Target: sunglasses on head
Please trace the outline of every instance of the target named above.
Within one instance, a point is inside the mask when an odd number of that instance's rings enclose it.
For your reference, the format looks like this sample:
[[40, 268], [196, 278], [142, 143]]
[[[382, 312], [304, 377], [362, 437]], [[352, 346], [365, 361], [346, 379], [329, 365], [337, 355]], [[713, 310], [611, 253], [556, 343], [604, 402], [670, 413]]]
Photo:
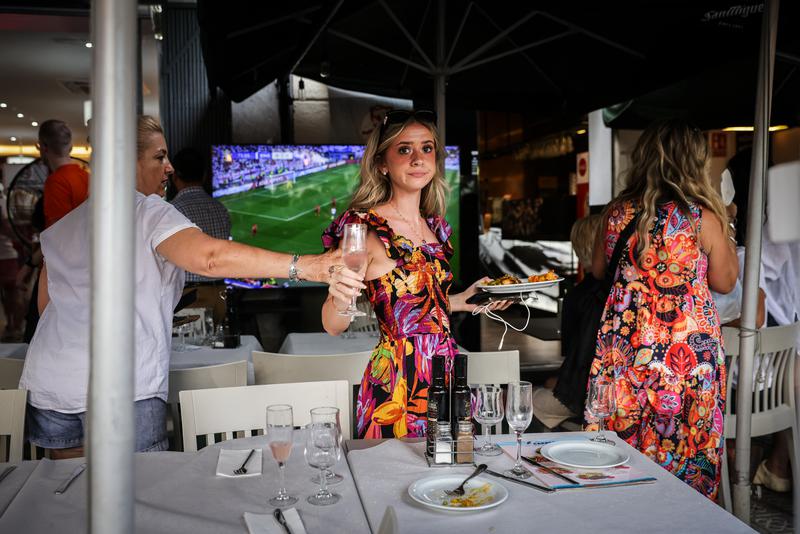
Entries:
[[428, 122], [436, 125], [437, 118], [436, 113], [430, 110], [419, 110], [415, 111], [405, 110], [393, 110], [387, 112], [384, 117], [381, 125], [379, 138], [382, 138], [387, 127], [391, 125], [404, 123], [412, 117], [418, 121]]

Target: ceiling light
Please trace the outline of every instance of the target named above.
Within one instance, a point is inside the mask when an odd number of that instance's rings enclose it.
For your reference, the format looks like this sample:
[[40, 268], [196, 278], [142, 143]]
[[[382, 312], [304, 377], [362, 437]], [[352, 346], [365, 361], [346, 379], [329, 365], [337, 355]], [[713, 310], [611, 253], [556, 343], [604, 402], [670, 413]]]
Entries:
[[17, 118], [24, 118], [24, 114], [22, 113], [17, 113]]
[[31, 126], [36, 127], [40, 124], [36, 121], [32, 121], [31, 124]]
[[[730, 132], [754, 132], [754, 126], [733, 126], [731, 127], [726, 127], [721, 131]], [[789, 128], [788, 125], [776, 125], [774, 126], [770, 126], [769, 129], [770, 132], [785, 130]]]
[[0, 102], [0, 108], [7, 108], [7, 104], [4, 102]]
[[585, 129], [580, 129], [576, 131], [576, 134], [581, 135], [585, 134], [588, 131]]
[[10, 139], [10, 141], [15, 142], [17, 141], [17, 138], [15, 136], [11, 136]]
[[91, 42], [86, 42], [85, 45], [85, 47], [90, 49], [91, 47], [92, 49], [93, 45]]

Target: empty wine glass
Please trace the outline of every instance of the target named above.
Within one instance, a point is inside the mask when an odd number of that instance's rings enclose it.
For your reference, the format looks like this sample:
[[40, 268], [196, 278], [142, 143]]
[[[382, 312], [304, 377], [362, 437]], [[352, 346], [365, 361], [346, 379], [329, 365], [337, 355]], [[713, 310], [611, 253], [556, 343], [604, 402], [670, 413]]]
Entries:
[[[367, 227], [365, 224], [357, 223], [349, 223], [344, 225], [342, 243], [342, 255], [344, 263], [350, 270], [358, 272], [363, 268], [367, 260], [367, 251], [366, 247]], [[364, 316], [365, 313], [357, 309], [356, 302], [357, 296], [354, 295], [348, 308], [338, 314], [352, 317], [359, 316]]]
[[294, 428], [293, 424], [292, 407], [288, 405], [269, 405], [266, 410], [267, 423], [266, 434], [272, 455], [278, 464], [279, 470], [279, 486], [277, 495], [269, 499], [269, 504], [276, 507], [290, 506], [296, 503], [298, 499], [289, 495], [285, 487], [285, 477], [284, 470], [291, 453]]
[[524, 381], [509, 382], [506, 400], [506, 419], [510, 428], [514, 430], [517, 440], [517, 452], [515, 465], [512, 469], [505, 472], [506, 475], [522, 479], [530, 477], [531, 473], [521, 465], [521, 445], [522, 433], [527, 429], [531, 422], [533, 414], [532, 405], [532, 383]]
[[340, 446], [340, 434], [336, 425], [331, 423], [311, 423], [308, 428], [304, 452], [305, 459], [309, 466], [320, 470], [319, 482], [320, 488], [316, 493], [306, 498], [310, 504], [322, 506], [334, 504], [340, 500], [340, 495], [333, 493], [328, 489], [325, 471], [334, 465], [339, 454]]
[[602, 377], [598, 377], [591, 381], [588, 397], [587, 407], [590, 414], [598, 419], [598, 432], [592, 441], [614, 445], [615, 442], [605, 437], [604, 433], [605, 419], [613, 414], [616, 409], [616, 404], [614, 382], [608, 378]]
[[504, 408], [502, 394], [502, 388], [494, 385], [479, 385], [474, 389], [475, 395], [475, 404], [473, 416], [476, 421], [481, 425], [484, 439], [483, 445], [475, 450], [476, 454], [487, 456], [496, 456], [502, 454], [502, 448], [492, 442], [490, 426], [496, 425], [503, 421], [504, 413]]
[[[324, 423], [335, 425], [339, 436], [339, 446], [337, 450], [337, 454], [336, 461], [338, 462], [341, 458], [341, 451], [342, 437], [340, 421], [340, 413], [338, 408], [334, 407], [318, 407], [310, 410], [311, 424]], [[334, 473], [332, 469], [326, 468], [324, 471], [327, 485], [333, 485], [341, 483], [344, 479], [341, 475]], [[319, 473], [310, 480], [315, 483], [319, 483]]]

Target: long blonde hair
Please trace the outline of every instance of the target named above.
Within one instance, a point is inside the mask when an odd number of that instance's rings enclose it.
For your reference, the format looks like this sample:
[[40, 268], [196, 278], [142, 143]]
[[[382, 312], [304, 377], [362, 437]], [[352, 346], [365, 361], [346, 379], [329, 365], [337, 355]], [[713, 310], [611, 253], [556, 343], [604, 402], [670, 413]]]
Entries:
[[349, 205], [349, 209], [365, 210], [390, 201], [393, 193], [390, 177], [382, 175], [380, 168], [386, 151], [400, 134], [411, 124], [419, 124], [428, 129], [433, 136], [436, 158], [436, 169], [431, 182], [424, 187], [421, 193], [420, 209], [424, 216], [445, 215], [449, 187], [445, 178], [445, 166], [446, 152], [434, 123], [421, 120], [411, 114], [405, 122], [387, 125], [384, 129], [376, 128], [369, 137], [361, 163], [360, 172], [360, 180]]
[[696, 233], [697, 228], [690, 212], [690, 202], [696, 202], [716, 215], [724, 225], [727, 215], [720, 196], [710, 182], [708, 171], [709, 154], [706, 139], [703, 132], [676, 118], [657, 122], [647, 128], [639, 139], [632, 153], [632, 164], [627, 175], [627, 186], [609, 206], [606, 212], [613, 206], [625, 201], [633, 201], [641, 211], [636, 230], [638, 241], [636, 253], [640, 260], [650, 244], [650, 234], [657, 214], [658, 204], [674, 200], [682, 214], [687, 217]]

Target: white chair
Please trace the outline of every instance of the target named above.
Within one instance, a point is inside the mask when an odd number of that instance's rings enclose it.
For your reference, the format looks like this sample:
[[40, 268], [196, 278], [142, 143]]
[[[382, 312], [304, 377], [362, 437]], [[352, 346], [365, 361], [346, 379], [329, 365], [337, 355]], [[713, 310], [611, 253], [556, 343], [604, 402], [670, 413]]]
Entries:
[[10, 358], [0, 358], [0, 389], [17, 389], [22, 373], [24, 365], [24, 359]]
[[288, 404], [292, 406], [295, 427], [310, 423], [310, 410], [315, 407], [330, 406], [339, 408], [343, 435], [350, 435], [349, 386], [345, 380], [339, 381], [313, 382], [262, 385], [181, 391], [179, 395], [181, 405], [184, 452], [197, 451], [197, 436], [205, 436], [208, 444], [215, 443], [215, 434], [223, 434], [223, 440], [231, 439], [234, 433], [240, 433], [245, 437], [264, 432], [266, 425], [266, 406], [273, 404]]
[[188, 390], [243, 386], [247, 385], [247, 370], [248, 362], [244, 360], [224, 364], [171, 370], [169, 374], [169, 392], [168, 397], [175, 446], [179, 451], [182, 443], [179, 392]]
[[[27, 390], [17, 389], [0, 390], [0, 462], [19, 462], [23, 460], [24, 438], [24, 430]], [[6, 446], [6, 439], [8, 435], [9, 447]]]
[[[756, 349], [753, 362], [754, 372], [751, 427], [751, 436], [755, 437], [769, 434], [786, 429], [791, 429], [791, 437], [790, 449], [792, 453], [791, 463], [794, 480], [798, 480], [800, 455], [796, 417], [795, 380], [795, 361], [797, 356], [796, 339], [800, 323], [784, 326], [759, 329], [756, 339]], [[737, 417], [733, 407], [736, 391], [733, 380], [738, 373], [739, 341], [739, 329], [725, 327], [723, 333], [727, 364], [727, 398], [724, 421], [724, 438], [736, 438]], [[727, 454], [723, 454], [720, 492], [726, 509], [732, 512], [732, 506], [728, 473]]]
[[467, 353], [468, 359], [468, 384], [506, 384], [510, 382], [520, 380], [519, 350], [502, 351], [472, 352]]

